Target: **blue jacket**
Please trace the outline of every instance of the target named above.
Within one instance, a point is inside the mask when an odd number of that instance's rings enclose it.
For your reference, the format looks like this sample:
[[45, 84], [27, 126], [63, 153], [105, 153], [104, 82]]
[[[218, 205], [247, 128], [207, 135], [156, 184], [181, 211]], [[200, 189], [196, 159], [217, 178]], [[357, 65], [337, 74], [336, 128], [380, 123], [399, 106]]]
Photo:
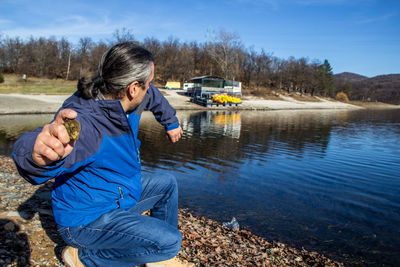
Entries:
[[159, 91], [151, 84], [141, 104], [128, 116], [124, 111], [119, 100], [85, 100], [77, 92], [66, 100], [61, 109], [71, 108], [78, 113], [77, 120], [81, 123], [80, 139], [76, 141], [73, 151], [65, 159], [48, 166], [39, 166], [32, 159], [33, 146], [37, 136], [40, 132], [41, 128], [23, 135], [18, 139], [14, 146], [12, 156], [19, 172], [26, 180], [33, 184], [41, 184], [52, 178], [56, 178], [52, 194], [52, 203], [55, 220], [59, 225], [69, 227], [89, 224], [101, 215], [118, 208], [128, 209], [138, 202], [141, 192], [141, 183], [140, 142], [137, 137], [140, 117], [144, 110], [151, 110], [156, 118], [168, 131], [180, 127], [175, 111]]

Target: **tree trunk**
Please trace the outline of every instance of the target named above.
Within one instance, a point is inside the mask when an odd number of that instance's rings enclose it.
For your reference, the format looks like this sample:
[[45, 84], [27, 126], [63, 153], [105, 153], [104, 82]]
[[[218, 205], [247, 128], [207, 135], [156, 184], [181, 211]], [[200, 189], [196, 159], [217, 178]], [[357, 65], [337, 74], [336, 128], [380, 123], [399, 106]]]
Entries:
[[69, 53], [68, 64], [67, 69], [66, 80], [68, 80], [70, 69], [70, 64], [71, 56], [71, 52]]

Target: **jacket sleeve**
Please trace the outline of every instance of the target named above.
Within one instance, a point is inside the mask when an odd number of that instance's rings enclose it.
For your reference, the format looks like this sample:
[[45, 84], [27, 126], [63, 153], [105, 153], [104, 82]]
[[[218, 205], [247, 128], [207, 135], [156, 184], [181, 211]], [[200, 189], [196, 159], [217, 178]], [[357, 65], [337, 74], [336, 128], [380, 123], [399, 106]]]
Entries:
[[167, 131], [175, 129], [179, 127], [179, 121], [176, 116], [176, 112], [174, 108], [170, 105], [168, 101], [156, 87], [150, 84], [147, 93], [149, 97], [149, 100], [144, 110], [150, 110], [154, 115], [156, 119], [165, 129]]
[[[43, 127], [39, 127], [33, 132], [24, 133], [16, 142], [13, 148], [12, 157], [19, 173], [23, 178], [32, 184], [36, 185], [44, 183], [53, 178], [72, 173], [85, 165], [88, 165], [92, 159], [86, 160], [82, 159], [82, 157], [88, 158], [88, 152], [81, 152], [89, 149], [85, 147], [82, 147], [86, 144], [81, 139], [89, 139], [89, 137], [94, 135], [81, 130], [79, 139], [75, 144], [74, 148], [71, 153], [65, 158], [59, 161], [57, 161], [49, 165], [43, 166], [36, 164], [32, 158], [33, 149], [36, 139]], [[80, 120], [82, 128], [82, 122], [85, 123], [84, 119], [78, 115], [77, 119]], [[91, 147], [95, 147], [93, 144]]]
[[33, 147], [35, 142], [38, 135], [41, 131], [43, 127], [39, 127], [33, 132], [28, 132], [23, 134], [16, 142], [13, 147], [12, 157], [16, 165], [18, 171], [21, 176], [26, 180], [32, 184], [41, 184], [55, 177], [56, 172], [60, 165], [62, 165], [62, 161], [53, 164], [49, 166], [42, 166], [35, 163], [32, 158]]

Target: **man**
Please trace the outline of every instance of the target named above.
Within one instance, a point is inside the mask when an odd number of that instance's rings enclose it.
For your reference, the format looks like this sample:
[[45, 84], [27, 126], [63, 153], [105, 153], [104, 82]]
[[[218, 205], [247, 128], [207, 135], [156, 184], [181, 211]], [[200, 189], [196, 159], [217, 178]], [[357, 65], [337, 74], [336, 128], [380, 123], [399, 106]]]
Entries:
[[[173, 176], [166, 174], [161, 177], [142, 175], [140, 171], [140, 142], [137, 138], [140, 116], [143, 110], [151, 110], [158, 121], [165, 127], [167, 135], [173, 143], [181, 139], [182, 131], [174, 110], [158, 90], [150, 84], [154, 76], [154, 61], [150, 52], [145, 49], [130, 42], [114, 45], [105, 53], [99, 65], [99, 72], [94, 79], [81, 79], [78, 83], [78, 91], [64, 102], [53, 122], [33, 132], [24, 134], [14, 145], [13, 158], [21, 175], [32, 184], [40, 184], [55, 177], [55, 182], [52, 194], [53, 214], [61, 236], [69, 246], [62, 253], [63, 259], [67, 266], [130, 266], [172, 258], [179, 251], [182, 236], [177, 229], [178, 200], [176, 180]], [[65, 122], [70, 119], [77, 119], [81, 127], [78, 140], [71, 140], [65, 127]], [[151, 210], [151, 216], [140, 215], [147, 210]]]

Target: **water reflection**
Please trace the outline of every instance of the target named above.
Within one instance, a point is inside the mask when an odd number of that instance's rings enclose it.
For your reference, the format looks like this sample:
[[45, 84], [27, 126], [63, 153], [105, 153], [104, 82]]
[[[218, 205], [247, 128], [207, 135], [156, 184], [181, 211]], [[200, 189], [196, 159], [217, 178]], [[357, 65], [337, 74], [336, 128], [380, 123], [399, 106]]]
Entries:
[[293, 112], [289, 111], [281, 112], [236, 112], [206, 111], [204, 112], [183, 112], [177, 113], [185, 133], [182, 140], [175, 144], [169, 144], [165, 139], [163, 130], [149, 113], [144, 113], [140, 127], [140, 134], [142, 141], [142, 157], [144, 161], [153, 166], [160, 166], [159, 162], [168, 162], [173, 165], [184, 163], [194, 163], [212, 170], [217, 171], [215, 167], [224, 166], [234, 168], [245, 159], [257, 158], [261, 155], [275, 157], [278, 150], [280, 156], [302, 158], [305, 153], [311, 153], [319, 157], [323, 157], [329, 142], [333, 121], [346, 115], [334, 112], [325, 113], [323, 117], [316, 117], [314, 112]]
[[15, 141], [25, 132], [32, 131], [39, 127], [40, 127], [52, 120], [53, 115], [45, 114], [37, 114], [35, 115], [0, 115], [0, 154], [3, 155], [10, 156], [12, 152], [12, 147]]
[[237, 139], [240, 137], [241, 125], [241, 114], [236, 112], [216, 112], [206, 111], [193, 114], [190, 114], [188, 118], [182, 121], [182, 126], [184, 130], [188, 135], [192, 135], [198, 132], [200, 136], [210, 136], [210, 135], [215, 137], [219, 135]]

